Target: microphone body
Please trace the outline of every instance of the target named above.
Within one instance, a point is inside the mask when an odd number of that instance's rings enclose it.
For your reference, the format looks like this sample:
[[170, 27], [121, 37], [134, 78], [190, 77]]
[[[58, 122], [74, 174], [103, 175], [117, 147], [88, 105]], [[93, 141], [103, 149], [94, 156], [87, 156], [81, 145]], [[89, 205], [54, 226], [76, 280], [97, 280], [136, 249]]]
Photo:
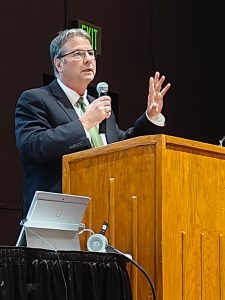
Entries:
[[[100, 135], [101, 133], [105, 134], [106, 132], [106, 119], [104, 119], [99, 125], [99, 131]], [[101, 96], [107, 95], [107, 93], [105, 92], [100, 92], [98, 96], [100, 97]]]
[[[98, 83], [96, 88], [98, 95], [98, 97], [102, 97], [101, 96], [107, 95], [108, 91], [108, 87], [109, 88], [107, 83], [105, 82], [101, 82], [99, 83]], [[101, 133], [105, 134], [106, 132], [106, 119], [104, 119], [99, 125], [99, 131], [100, 135]]]

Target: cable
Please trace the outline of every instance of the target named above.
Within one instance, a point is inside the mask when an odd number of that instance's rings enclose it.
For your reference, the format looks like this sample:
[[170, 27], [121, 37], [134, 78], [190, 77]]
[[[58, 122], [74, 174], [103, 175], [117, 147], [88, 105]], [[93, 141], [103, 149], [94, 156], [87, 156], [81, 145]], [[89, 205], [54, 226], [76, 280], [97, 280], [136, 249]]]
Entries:
[[133, 264], [143, 273], [150, 285], [151, 290], [152, 292], [153, 300], [156, 300], [156, 295], [155, 291], [154, 286], [149, 276], [145, 270], [135, 261], [132, 259], [131, 255], [127, 254], [124, 253], [108, 244], [108, 240], [105, 236], [108, 226], [108, 222], [104, 220], [101, 230], [99, 234], [95, 234], [91, 229], [83, 229], [80, 233], [80, 234], [84, 232], [84, 231], [88, 231], [92, 233], [92, 236], [88, 239], [87, 243], [87, 247], [89, 251], [108, 253], [114, 253], [119, 254], [125, 257]]
[[88, 228], [86, 228], [77, 233], [79, 235], [83, 234], [83, 232], [90, 232], [93, 236], [94, 232], [94, 231]]
[[68, 300], [68, 291], [66, 282], [62, 267], [60, 260], [60, 259], [57, 249], [53, 246], [46, 240], [41, 236], [37, 233], [28, 227], [27, 227], [23, 224], [25, 223], [22, 219], [21, 223], [25, 228], [26, 229], [32, 233], [37, 236], [53, 249], [57, 257], [59, 265], [63, 280], [65, 288], [65, 292], [66, 300]]
[[[57, 257], [59, 265], [63, 280], [65, 288], [65, 292], [66, 300], [68, 300], [68, 292], [66, 280], [63, 272], [62, 265], [60, 261], [60, 258], [57, 249], [44, 238], [40, 235], [28, 227], [25, 226], [25, 224], [27, 221], [27, 219], [23, 219], [22, 221], [21, 219], [20, 225], [22, 226], [29, 231], [38, 237], [52, 249], [55, 253]], [[79, 235], [86, 231], [91, 232], [93, 235], [94, 233], [91, 229], [85, 228], [85, 224], [81, 223], [80, 224], [76, 224], [74, 225], [79, 225], [79, 229], [80, 231], [76, 233]]]
[[141, 271], [145, 276], [150, 285], [151, 290], [152, 292], [153, 300], [156, 300], [156, 295], [155, 291], [154, 286], [149, 276], [145, 270], [135, 261], [133, 260], [129, 254], [126, 254], [115, 248], [109, 245], [106, 248], [106, 252], [112, 253], [116, 253], [121, 255], [125, 257]]

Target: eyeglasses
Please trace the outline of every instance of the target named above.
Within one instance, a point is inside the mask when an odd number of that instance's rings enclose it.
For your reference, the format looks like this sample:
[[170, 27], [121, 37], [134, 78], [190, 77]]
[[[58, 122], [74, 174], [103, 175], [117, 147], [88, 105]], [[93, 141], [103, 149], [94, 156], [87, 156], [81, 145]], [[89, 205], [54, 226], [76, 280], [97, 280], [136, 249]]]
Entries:
[[69, 53], [63, 54], [64, 55], [59, 55], [58, 58], [62, 58], [64, 57], [72, 54], [74, 59], [76, 60], [80, 60], [85, 58], [88, 52], [88, 55], [92, 58], [90, 59], [95, 59], [95, 51], [92, 49], [88, 50], [75, 50]]

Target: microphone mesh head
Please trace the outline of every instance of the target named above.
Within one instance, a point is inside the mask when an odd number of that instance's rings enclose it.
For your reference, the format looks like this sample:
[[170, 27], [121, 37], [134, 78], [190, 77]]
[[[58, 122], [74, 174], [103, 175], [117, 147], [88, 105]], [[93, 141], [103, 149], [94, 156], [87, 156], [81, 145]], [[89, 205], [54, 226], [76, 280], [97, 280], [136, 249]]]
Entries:
[[96, 89], [98, 93], [98, 94], [103, 93], [107, 93], [108, 91], [109, 86], [108, 85], [106, 82], [101, 82], [97, 84]]

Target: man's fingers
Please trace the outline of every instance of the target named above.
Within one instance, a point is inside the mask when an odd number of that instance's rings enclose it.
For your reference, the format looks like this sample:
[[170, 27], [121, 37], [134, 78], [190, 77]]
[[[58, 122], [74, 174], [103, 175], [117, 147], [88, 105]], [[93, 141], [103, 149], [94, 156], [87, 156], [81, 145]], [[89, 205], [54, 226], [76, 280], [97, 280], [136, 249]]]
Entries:
[[161, 74], [157, 71], [155, 74], [154, 78], [154, 82], [157, 83], [159, 79], [160, 75]]
[[[149, 89], [152, 93], [155, 92], [160, 92], [160, 91], [165, 80], [165, 76], [164, 75], [160, 77], [160, 73], [158, 72], [156, 72], [154, 78], [152, 77], [151, 76], [149, 82], [150, 86]], [[170, 87], [170, 83], [169, 86], [167, 84], [166, 86], [162, 91], [162, 95], [164, 96], [167, 91]]]
[[105, 113], [110, 113], [111, 111], [111, 106], [107, 105], [109, 106], [105, 106], [104, 109]]
[[151, 78], [150, 76], [149, 83], [150, 86], [154, 84], [154, 80], [152, 76]]
[[98, 105], [101, 110], [105, 110], [106, 107], [106, 111], [107, 110], [111, 109], [111, 99], [108, 97], [104, 99], [103, 98], [99, 98], [100, 102], [99, 100]]
[[150, 77], [149, 82], [149, 94], [151, 97], [154, 93], [154, 81], [153, 77]]
[[100, 102], [109, 101], [111, 101], [111, 98], [108, 96], [102, 96], [96, 99], [96, 100]]
[[165, 76], [162, 76], [159, 81], [155, 84], [155, 88], [156, 92], [159, 92], [161, 89], [162, 85], [165, 80]]
[[171, 85], [169, 82], [163, 89], [161, 92], [161, 94], [164, 98], [164, 96], [171, 86]]

